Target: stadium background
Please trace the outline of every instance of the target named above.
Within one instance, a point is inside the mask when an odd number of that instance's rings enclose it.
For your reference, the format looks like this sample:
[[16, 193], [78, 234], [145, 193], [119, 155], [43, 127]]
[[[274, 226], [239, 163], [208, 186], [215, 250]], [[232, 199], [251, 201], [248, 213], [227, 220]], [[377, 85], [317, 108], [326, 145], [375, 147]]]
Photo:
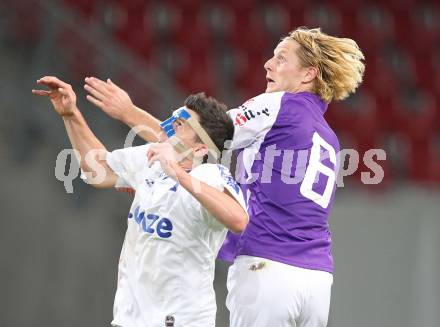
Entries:
[[[125, 218], [131, 197], [112, 191], [96, 191], [76, 179], [73, 194], [67, 194], [62, 183], [56, 180], [54, 170], [57, 153], [69, 146], [63, 125], [46, 100], [31, 96], [36, 79], [47, 74], [56, 75], [71, 83], [77, 93], [79, 105], [94, 131], [110, 149], [122, 147], [128, 129], [105, 115], [84, 100], [83, 77], [88, 76], [109, 77], [128, 91], [136, 104], [162, 117], [182, 103], [187, 94], [203, 90], [233, 107], [264, 90], [265, 82], [263, 66], [280, 37], [296, 26], [321, 27], [326, 33], [355, 38], [367, 57], [365, 82], [356, 94], [343, 103], [332, 103], [326, 116], [340, 137], [342, 148], [356, 148], [362, 155], [368, 148], [384, 148], [388, 159], [381, 163], [385, 171], [385, 181], [379, 185], [361, 185], [359, 173], [345, 179], [345, 187], [338, 190], [336, 204], [331, 217], [336, 267], [329, 327], [406, 326], [438, 327], [440, 300], [440, 132], [440, 3], [433, 1], [397, 0], [381, 1], [338, 0], [332, 2], [296, 0], [260, 1], [238, 0], [213, 1], [191, 0], [178, 1], [2, 0], [0, 4], [0, 216], [0, 282], [0, 326], [109, 326], [116, 281], [118, 257], [124, 234]], [[219, 263], [215, 283], [218, 294], [218, 327], [227, 326], [227, 314], [224, 308], [226, 265]], [[361, 163], [359, 171], [367, 171]]]

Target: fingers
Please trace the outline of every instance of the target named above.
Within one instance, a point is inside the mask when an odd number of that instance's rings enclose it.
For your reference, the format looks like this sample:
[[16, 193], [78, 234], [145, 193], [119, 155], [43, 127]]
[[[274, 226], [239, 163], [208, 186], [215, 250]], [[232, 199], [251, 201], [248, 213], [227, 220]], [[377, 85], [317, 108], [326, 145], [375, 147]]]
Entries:
[[66, 95], [67, 97], [68, 93], [67, 90], [64, 89], [60, 87], [59, 89], [58, 87], [58, 91], [63, 95]]
[[90, 95], [87, 95], [86, 98], [87, 100], [96, 106], [102, 108], [104, 106], [103, 102], [97, 99]]
[[147, 152], [147, 157], [149, 161], [151, 161], [153, 156], [157, 155], [160, 151], [161, 147], [160, 148], [160, 144], [154, 143], [152, 144], [151, 144]]
[[84, 89], [88, 92], [95, 98], [102, 101], [103, 100], [107, 97], [106, 96], [102, 94], [102, 93], [88, 85], [89, 84], [85, 84], [84, 87]]
[[173, 161], [175, 160], [177, 155], [171, 145], [167, 143], [155, 143], [157, 144], [152, 144], [147, 152], [147, 156], [150, 168], [155, 161], [159, 161], [162, 163], [167, 163], [169, 159], [170, 160]]
[[124, 91], [121, 88], [110, 79], [108, 77], [107, 82], [108, 86], [109, 85], [111, 90], [114, 91], [120, 90]]
[[[112, 86], [101, 80], [97, 78], [93, 77], [86, 77], [85, 80], [86, 85], [105, 96], [105, 97], [110, 95], [112, 90], [113, 90], [113, 86]], [[85, 90], [89, 91], [88, 89]]]
[[152, 154], [149, 159], [148, 163], [148, 167], [151, 167], [154, 163], [156, 161], [160, 161], [160, 154], [155, 153], [157, 154]]
[[[45, 96], [49, 96], [55, 91], [40, 90], [32, 89], [32, 93], [38, 95]], [[63, 95], [70, 97], [72, 96], [72, 94], [69, 89], [59, 88], [56, 90], [61, 93]]]
[[109, 78], [105, 81], [107, 81], [107, 85], [110, 87], [108, 88], [114, 92], [120, 90], [124, 91], [122, 89]]
[[37, 84], [40, 84], [45, 85], [53, 89], [59, 88], [61, 87], [67, 89], [71, 88], [71, 85], [64, 82], [54, 76], [45, 76], [42, 78], [37, 80]]
[[98, 81], [103, 82], [98, 79], [93, 77], [86, 77], [85, 80], [86, 84], [84, 85], [84, 89], [92, 95], [86, 95], [86, 99], [94, 105], [102, 108], [104, 104], [101, 100], [105, 100], [106, 96], [101, 90], [103, 88], [98, 85]]
[[43, 96], [49, 96], [51, 93], [51, 91], [44, 90], [40, 90], [32, 89], [32, 93], [36, 95]]
[[151, 166], [152, 161], [152, 157], [155, 155], [155, 151], [154, 151], [150, 149], [147, 152], [147, 158], [149, 162], [149, 166]]
[[64, 88], [60, 87], [59, 89], [58, 87], [58, 92], [65, 96], [69, 98], [73, 98], [73, 94], [72, 94], [73, 92], [69, 89]]
[[158, 144], [152, 144], [147, 152], [148, 164], [149, 167], [151, 167], [155, 161], [161, 160], [160, 159], [161, 154], [160, 147], [157, 147]]

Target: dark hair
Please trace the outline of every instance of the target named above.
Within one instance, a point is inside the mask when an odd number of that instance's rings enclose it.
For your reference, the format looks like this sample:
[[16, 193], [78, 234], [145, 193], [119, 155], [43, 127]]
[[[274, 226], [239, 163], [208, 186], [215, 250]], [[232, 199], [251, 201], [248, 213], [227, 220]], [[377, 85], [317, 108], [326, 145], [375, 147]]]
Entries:
[[204, 92], [190, 95], [184, 102], [185, 106], [197, 113], [199, 116], [199, 123], [204, 129], [221, 152], [223, 151], [226, 140], [232, 140], [234, 129], [232, 120], [227, 113], [227, 106], [212, 97], [207, 97]]

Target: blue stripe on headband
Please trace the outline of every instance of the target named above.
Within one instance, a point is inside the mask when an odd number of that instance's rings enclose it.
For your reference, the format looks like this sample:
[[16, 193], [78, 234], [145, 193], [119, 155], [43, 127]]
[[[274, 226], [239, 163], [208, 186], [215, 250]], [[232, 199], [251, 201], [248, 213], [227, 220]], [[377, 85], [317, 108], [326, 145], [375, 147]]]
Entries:
[[162, 129], [166, 134], [168, 138], [169, 138], [175, 135], [175, 130], [173, 124], [177, 119], [182, 119], [186, 120], [190, 118], [191, 116], [187, 110], [186, 111], [186, 107], [181, 107], [173, 112], [172, 116], [160, 123], [160, 125]]

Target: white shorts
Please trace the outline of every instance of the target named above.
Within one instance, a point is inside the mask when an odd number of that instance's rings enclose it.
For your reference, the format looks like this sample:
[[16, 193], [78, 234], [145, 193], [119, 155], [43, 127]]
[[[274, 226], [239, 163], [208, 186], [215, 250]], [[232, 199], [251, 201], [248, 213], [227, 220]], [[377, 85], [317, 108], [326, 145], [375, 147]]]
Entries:
[[230, 327], [325, 327], [327, 323], [330, 303], [331, 288], [333, 281], [333, 275], [327, 272], [305, 269], [262, 258], [246, 256], [238, 256], [233, 265], [229, 268], [227, 284], [228, 292], [226, 304], [230, 312]]

